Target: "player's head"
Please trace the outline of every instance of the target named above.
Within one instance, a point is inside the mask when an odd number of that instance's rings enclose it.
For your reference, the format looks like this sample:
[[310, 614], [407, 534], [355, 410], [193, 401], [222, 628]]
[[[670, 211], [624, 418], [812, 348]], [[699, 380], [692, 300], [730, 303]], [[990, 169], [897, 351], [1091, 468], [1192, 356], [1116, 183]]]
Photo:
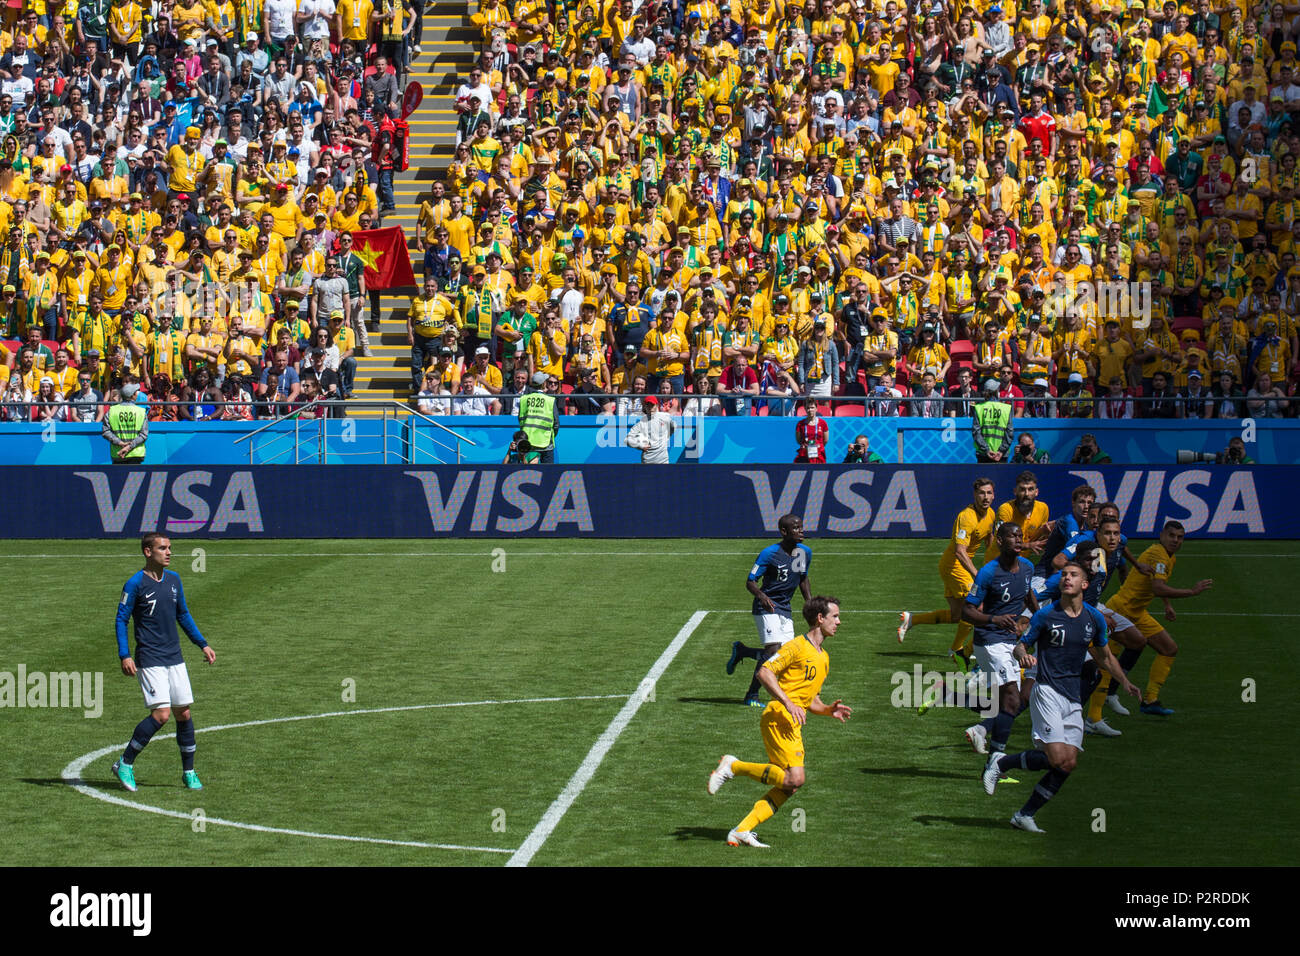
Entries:
[[1097, 543], [1109, 554], [1113, 554], [1119, 549], [1122, 537], [1121, 526], [1118, 518], [1109, 515], [1105, 515], [1099, 518], [1095, 533]]
[[1181, 523], [1175, 520], [1169, 520], [1164, 524], [1160, 536], [1160, 542], [1167, 552], [1172, 555], [1181, 547], [1185, 536], [1185, 528]]
[[1001, 554], [1005, 556], [1017, 554], [1023, 546], [1023, 532], [1020, 526], [1011, 521], [1004, 521], [998, 528], [996, 534]]
[[810, 626], [819, 628], [823, 636], [833, 636], [840, 625], [840, 603], [838, 597], [817, 595], [803, 604], [802, 613], [806, 621]]
[[1070, 560], [1062, 567], [1059, 580], [1060, 593], [1064, 596], [1072, 597], [1081, 594], [1091, 581], [1092, 573], [1087, 567], [1078, 560]]
[[1075, 488], [1071, 495], [1072, 508], [1076, 520], [1082, 521], [1088, 513], [1097, 496], [1095, 489], [1088, 485], [1082, 485]]
[[156, 532], [152, 532], [143, 536], [141, 540], [141, 550], [148, 563], [164, 567], [170, 563], [171, 549], [170, 539], [166, 535]]
[[1026, 470], [1021, 472], [1016, 478], [1015, 495], [1018, 504], [1023, 507], [1036, 501], [1038, 494], [1038, 484], [1034, 473]]
[[804, 536], [802, 518], [792, 513], [785, 515], [779, 519], [778, 528], [786, 542], [797, 542], [802, 541]]
[[1120, 510], [1116, 503], [1108, 501], [1100, 503], [1097, 507], [1098, 511], [1098, 522], [1111, 518], [1118, 522], [1120, 519]]
[[988, 478], [980, 477], [973, 482], [973, 499], [976, 506], [981, 509], [986, 509], [991, 506], [995, 495], [994, 483]]

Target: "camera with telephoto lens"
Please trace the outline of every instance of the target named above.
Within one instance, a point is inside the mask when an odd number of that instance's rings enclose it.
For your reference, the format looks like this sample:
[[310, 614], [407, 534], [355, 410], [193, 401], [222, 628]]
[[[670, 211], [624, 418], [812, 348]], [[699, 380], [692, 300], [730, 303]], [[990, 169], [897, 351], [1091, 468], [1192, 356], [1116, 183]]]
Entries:
[[1176, 454], [1176, 463], [1181, 464], [1208, 463], [1223, 463], [1223, 453], [1198, 452], [1186, 449], [1179, 449]]

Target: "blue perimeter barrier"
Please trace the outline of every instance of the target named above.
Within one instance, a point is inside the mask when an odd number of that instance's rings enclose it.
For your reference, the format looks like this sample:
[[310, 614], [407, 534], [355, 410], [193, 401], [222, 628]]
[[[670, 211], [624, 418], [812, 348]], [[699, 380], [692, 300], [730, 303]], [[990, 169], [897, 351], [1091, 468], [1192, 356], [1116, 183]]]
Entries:
[[[1018, 466], [673, 466], [329, 466], [296, 467], [3, 467], [0, 476], [13, 504], [0, 516], [0, 536], [7, 538], [134, 538], [147, 531], [211, 538], [494, 537], [771, 537], [785, 512], [802, 514], [808, 534], [819, 537], [947, 537], [957, 512], [970, 503], [973, 480], [986, 474], [996, 482], [998, 503], [1011, 497]], [[1033, 469], [1055, 517], [1066, 510], [1072, 489], [1085, 481], [1119, 506], [1127, 535], [1151, 538], [1167, 518], [1182, 520], [1189, 535], [1218, 538], [1300, 538], [1300, 510], [1293, 505], [1300, 469], [1294, 466], [1129, 468], [1050, 465]]]
[[[1015, 419], [1015, 431], [1033, 431], [1039, 448], [1048, 452], [1054, 462], [1068, 462], [1081, 435], [1090, 431], [1115, 463], [1161, 466], [1174, 464], [1180, 448], [1202, 453], [1221, 452], [1232, 436], [1246, 437], [1248, 455], [1260, 464], [1300, 464], [1300, 420], [1209, 421], [1138, 421]], [[386, 437], [382, 419], [344, 419], [305, 420], [300, 427], [303, 462], [337, 464], [383, 464], [403, 460], [423, 465], [454, 461], [454, 453], [436, 446], [457, 444], [444, 432], [416, 419], [414, 426], [388, 419]], [[828, 460], [839, 463], [856, 434], [866, 434], [872, 449], [887, 462], [961, 464], [974, 461], [970, 418], [928, 419], [886, 417], [829, 417]], [[274, 423], [265, 433], [235, 445], [235, 440], [266, 422], [150, 423], [148, 462], [171, 465], [249, 464], [253, 444], [252, 464], [293, 462], [293, 422]], [[795, 454], [795, 417], [770, 417], [680, 419], [670, 458], [703, 464], [791, 463]], [[74, 423], [40, 424], [16, 423], [0, 426], [0, 465], [109, 465], [108, 446], [98, 425]], [[556, 463], [573, 464], [640, 463], [640, 452], [625, 446], [626, 434], [638, 417], [562, 416]], [[461, 446], [464, 463], [499, 464], [518, 425], [511, 417], [455, 416], [438, 420], [478, 444]], [[318, 428], [324, 428], [324, 461], [318, 453]]]

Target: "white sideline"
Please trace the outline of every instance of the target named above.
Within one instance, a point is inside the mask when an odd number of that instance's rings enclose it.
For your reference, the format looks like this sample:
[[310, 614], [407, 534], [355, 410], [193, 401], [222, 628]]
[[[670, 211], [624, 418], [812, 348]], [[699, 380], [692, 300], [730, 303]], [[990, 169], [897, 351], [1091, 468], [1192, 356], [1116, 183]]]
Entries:
[[[617, 694], [457, 702], [362, 709], [283, 717], [196, 728], [196, 733], [207, 733], [256, 726], [346, 716], [434, 709], [512, 704], [590, 700], [623, 699], [629, 695]], [[514, 851], [507, 848], [443, 844], [316, 832], [260, 825], [207, 817], [204, 823], [250, 831], [349, 842], [367, 843], [406, 847], [507, 854]], [[191, 814], [148, 805], [104, 792], [84, 782], [80, 776], [87, 766], [100, 758], [122, 751], [122, 744], [117, 743], [76, 758], [65, 767], [61, 774], [62, 779], [78, 792], [104, 802], [140, 811], [192, 821]], [[157, 735], [154, 740], [175, 738], [173, 733]]]
[[640, 685], [593, 746], [578, 769], [524, 842], [505, 864], [510, 867], [525, 867], [540, 849], [593, 777], [604, 758], [638, 711], [646, 696], [642, 689], [647, 683], [653, 686], [668, 668], [694, 631], [709, 612], [705, 610], [697, 610], [679, 631], [674, 639], [650, 669]]

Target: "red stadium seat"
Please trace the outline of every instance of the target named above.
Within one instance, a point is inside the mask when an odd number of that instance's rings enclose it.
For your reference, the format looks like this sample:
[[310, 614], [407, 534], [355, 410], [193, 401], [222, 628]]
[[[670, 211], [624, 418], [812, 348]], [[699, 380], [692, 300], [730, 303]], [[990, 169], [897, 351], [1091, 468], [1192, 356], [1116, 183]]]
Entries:
[[1205, 322], [1198, 316], [1193, 315], [1175, 317], [1172, 322], [1172, 329], [1176, 334], [1180, 334], [1186, 330], [1195, 330], [1198, 334], [1204, 332]]
[[761, 417], [769, 416], [769, 408], [767, 405], [763, 405], [763, 406], [757, 409], [757, 415]]
[[860, 417], [866, 415], [866, 405], [848, 403], [840, 403], [835, 406], [834, 417]]
[[964, 340], [952, 340], [948, 346], [948, 351], [954, 365], [959, 362], [972, 363], [975, 352], [975, 347], [971, 342]]

